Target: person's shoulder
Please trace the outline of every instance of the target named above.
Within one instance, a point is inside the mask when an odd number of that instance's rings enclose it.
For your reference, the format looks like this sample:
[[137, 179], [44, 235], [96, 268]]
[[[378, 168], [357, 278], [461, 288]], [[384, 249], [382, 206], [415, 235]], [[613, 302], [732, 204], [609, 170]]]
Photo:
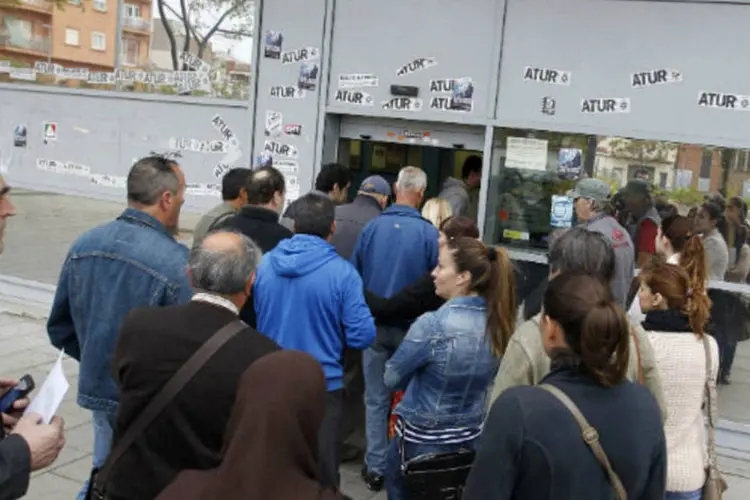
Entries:
[[122, 324], [122, 331], [124, 335], [133, 332], [138, 333], [146, 329], [150, 330], [157, 329], [157, 330], [166, 325], [175, 324], [176, 321], [183, 317], [187, 308], [189, 308], [192, 302], [186, 304], [157, 307], [138, 307], [134, 308], [127, 313]]
[[246, 325], [246, 328], [236, 335], [240, 340], [240, 345], [252, 352], [258, 357], [281, 350], [281, 348], [278, 344], [249, 325]]

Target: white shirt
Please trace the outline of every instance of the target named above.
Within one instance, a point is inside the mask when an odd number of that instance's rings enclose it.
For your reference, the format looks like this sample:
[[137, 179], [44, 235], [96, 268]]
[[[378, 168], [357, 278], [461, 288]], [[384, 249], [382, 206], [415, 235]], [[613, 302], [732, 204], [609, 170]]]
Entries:
[[[645, 319], [645, 315], [642, 311], [639, 300], [640, 288], [629, 309], [628, 314], [629, 319], [634, 323], [640, 325]], [[677, 265], [679, 265], [680, 255], [679, 253], [675, 253], [667, 259], [667, 263]]]
[[196, 301], [208, 303], [221, 307], [225, 308], [237, 315], [239, 314], [239, 310], [237, 306], [229, 300], [223, 297], [217, 295], [201, 292], [194, 294], [191, 300]]

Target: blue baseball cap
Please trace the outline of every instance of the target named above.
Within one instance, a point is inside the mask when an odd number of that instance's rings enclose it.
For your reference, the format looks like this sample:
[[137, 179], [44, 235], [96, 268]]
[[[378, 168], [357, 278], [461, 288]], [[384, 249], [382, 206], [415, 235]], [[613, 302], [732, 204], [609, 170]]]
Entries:
[[369, 193], [379, 194], [391, 197], [391, 189], [389, 184], [384, 178], [380, 176], [375, 175], [367, 178], [361, 183], [359, 190], [360, 192]]

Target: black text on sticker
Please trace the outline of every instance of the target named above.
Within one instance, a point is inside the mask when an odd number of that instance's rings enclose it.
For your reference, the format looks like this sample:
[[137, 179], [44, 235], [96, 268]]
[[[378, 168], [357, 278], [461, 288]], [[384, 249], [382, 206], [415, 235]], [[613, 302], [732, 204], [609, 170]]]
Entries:
[[364, 92], [339, 89], [336, 93], [334, 100], [338, 102], [355, 105], [366, 106], [374, 106], [374, 101], [372, 96]]
[[296, 159], [298, 156], [298, 151], [296, 147], [292, 145], [286, 144], [281, 143], [276, 141], [265, 141], [264, 146], [264, 150], [272, 156], [279, 156], [292, 159]]
[[593, 98], [591, 99], [585, 99], [581, 101], [581, 112], [584, 113], [593, 114], [630, 113], [630, 98]]
[[631, 88], [642, 88], [662, 84], [682, 82], [682, 75], [680, 71], [668, 69], [658, 69], [649, 71], [633, 73], [631, 76]]
[[702, 107], [746, 111], [750, 110], [750, 96], [735, 94], [703, 91], [699, 93], [698, 105]]
[[542, 68], [527, 66], [524, 70], [524, 80], [556, 85], [560, 85], [569, 86], [571, 79], [571, 72], [567, 71], [549, 68]]
[[293, 124], [289, 124], [284, 126], [284, 133], [287, 135], [294, 135], [298, 136], [301, 135], [302, 126], [301, 125]]

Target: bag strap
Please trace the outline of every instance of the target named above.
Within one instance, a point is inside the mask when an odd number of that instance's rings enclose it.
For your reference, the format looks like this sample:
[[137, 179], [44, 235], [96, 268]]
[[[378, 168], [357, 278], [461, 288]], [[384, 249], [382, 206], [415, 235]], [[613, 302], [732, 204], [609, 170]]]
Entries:
[[111, 451], [105, 464], [97, 475], [96, 480], [97, 491], [103, 492], [107, 482], [108, 476], [114, 465], [130, 447], [136, 439], [176, 396], [182, 389], [220, 348], [235, 335], [245, 329], [247, 325], [240, 320], [234, 320], [217, 331], [189, 358], [167, 382], [134, 421]]
[[228, 212], [223, 214], [218, 217], [211, 223], [207, 229], [206, 234], [210, 233], [213, 230], [218, 227], [220, 223], [222, 223], [232, 217], [236, 215], [236, 212]]
[[716, 421], [716, 399], [715, 386], [711, 385], [712, 367], [712, 363], [709, 336], [704, 333], [702, 337], [705, 354], [705, 361], [706, 371], [704, 388], [707, 405], [708, 435], [708, 457], [710, 473], [714, 472], [717, 466], [717, 461], [715, 437]]
[[581, 429], [583, 438], [586, 443], [591, 449], [597, 459], [606, 472], [617, 496], [617, 500], [628, 500], [627, 493], [619, 477], [612, 467], [606, 454], [599, 441], [599, 435], [595, 428], [590, 425], [579, 409], [571, 399], [562, 391], [556, 387], [546, 384], [542, 384], [538, 386], [547, 391], [557, 398], [567, 409], [572, 415]]
[[641, 355], [640, 342], [636, 333], [634, 329], [631, 328], [631, 335], [633, 339], [636, 350], [637, 360], [637, 375], [639, 384], [644, 385], [644, 380]]

